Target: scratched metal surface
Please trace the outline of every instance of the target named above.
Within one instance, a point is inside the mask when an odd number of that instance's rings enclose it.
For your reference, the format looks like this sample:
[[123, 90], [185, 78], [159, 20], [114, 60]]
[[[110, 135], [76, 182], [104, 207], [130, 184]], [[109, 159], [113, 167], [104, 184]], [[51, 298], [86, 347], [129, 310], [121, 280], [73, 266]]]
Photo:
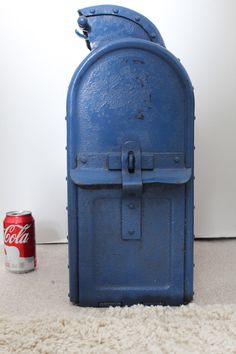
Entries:
[[186, 72], [180, 62], [166, 49], [158, 31], [149, 21], [142, 17], [142, 25], [135, 19], [138, 15], [129, 9], [108, 7], [81, 9], [79, 22], [81, 33], [91, 51], [75, 72], [69, 87], [67, 105], [68, 197], [69, 258], [70, 274], [70, 300], [84, 306], [130, 305], [135, 303], [176, 305], [191, 301], [193, 294], [193, 138], [194, 102], [192, 85]]

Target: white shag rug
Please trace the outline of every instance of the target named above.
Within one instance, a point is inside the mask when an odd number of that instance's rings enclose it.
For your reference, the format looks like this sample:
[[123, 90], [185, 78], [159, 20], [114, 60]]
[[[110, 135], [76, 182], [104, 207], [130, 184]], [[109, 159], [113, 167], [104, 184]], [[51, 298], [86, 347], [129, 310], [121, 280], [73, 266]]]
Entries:
[[0, 317], [0, 353], [9, 354], [13, 353], [26, 354], [38, 353], [42, 354], [91, 353], [128, 353], [132, 354], [145, 353], [178, 353], [182, 354], [199, 353], [208, 353], [221, 354], [236, 353], [236, 305], [212, 305], [202, 306], [192, 304], [176, 308], [164, 307], [146, 307], [139, 305], [133, 307], [100, 309], [83, 309], [76, 306], [73, 314], [43, 314], [37, 317]]

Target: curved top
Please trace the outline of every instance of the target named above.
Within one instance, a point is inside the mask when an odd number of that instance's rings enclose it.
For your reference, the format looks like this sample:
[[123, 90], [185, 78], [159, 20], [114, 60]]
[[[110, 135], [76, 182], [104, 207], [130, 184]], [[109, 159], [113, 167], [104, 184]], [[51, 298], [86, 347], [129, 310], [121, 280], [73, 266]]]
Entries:
[[189, 96], [190, 94], [189, 100], [193, 99], [193, 87], [191, 81], [187, 72], [179, 60], [168, 50], [164, 47], [159, 46], [155, 46], [154, 44], [147, 41], [136, 39], [124, 39], [116, 41], [108, 46], [104, 46], [95, 50], [95, 51], [89, 54], [80, 64], [75, 71], [70, 83], [68, 91], [67, 100], [67, 105], [72, 98], [70, 95], [75, 93], [75, 85], [80, 77], [87, 71], [87, 69], [97, 61], [99, 57], [101, 57], [105, 54], [119, 49], [134, 48], [146, 50], [155, 53], [164, 59], [168, 63], [169, 63], [178, 74], [180, 76], [181, 80], [188, 90]]
[[[118, 132], [129, 132], [128, 139], [138, 141], [143, 151], [166, 152], [184, 152], [186, 146], [192, 142], [190, 138], [193, 116], [194, 103], [192, 86], [189, 77], [181, 64], [172, 54], [162, 47], [146, 40], [134, 39], [123, 39], [92, 51], [76, 70], [69, 87], [67, 99], [67, 116], [72, 128], [70, 134], [76, 151], [96, 152], [115, 151], [123, 144], [123, 135]], [[187, 153], [186, 162], [186, 167], [191, 167], [190, 159]], [[86, 139], [89, 130], [90, 139]]]
[[[78, 10], [79, 15], [81, 16], [78, 21], [80, 28], [83, 30], [84, 34], [83, 38], [86, 39], [88, 48], [92, 49], [98, 46], [101, 42], [104, 43], [106, 39], [110, 41], [112, 39], [122, 39], [129, 37], [144, 39], [158, 44], [165, 47], [164, 42], [160, 33], [154, 24], [144, 16], [137, 12], [124, 7], [112, 5], [100, 5], [98, 6], [89, 7]], [[86, 19], [86, 25], [81, 25], [84, 21], [84, 16]]]

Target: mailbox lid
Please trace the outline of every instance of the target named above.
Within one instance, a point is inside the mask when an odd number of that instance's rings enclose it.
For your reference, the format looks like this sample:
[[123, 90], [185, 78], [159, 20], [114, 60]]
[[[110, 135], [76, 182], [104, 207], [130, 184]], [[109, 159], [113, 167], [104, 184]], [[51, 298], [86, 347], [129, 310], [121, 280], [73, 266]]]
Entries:
[[83, 24], [85, 20], [84, 35], [81, 36], [80, 31], [75, 31], [79, 36], [85, 39], [89, 49], [94, 49], [102, 45], [107, 44], [115, 40], [125, 38], [135, 38], [144, 39], [165, 46], [162, 36], [154, 24], [144, 16], [135, 11], [121, 6], [102, 5], [80, 9], [78, 12], [81, 17], [77, 20], [79, 25], [83, 16]]

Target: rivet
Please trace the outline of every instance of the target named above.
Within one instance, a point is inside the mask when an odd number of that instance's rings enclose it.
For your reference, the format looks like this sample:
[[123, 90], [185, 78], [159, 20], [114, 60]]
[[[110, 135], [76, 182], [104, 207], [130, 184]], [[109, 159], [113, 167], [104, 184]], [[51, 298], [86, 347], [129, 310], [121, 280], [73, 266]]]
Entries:
[[139, 22], [140, 21], [140, 17], [135, 17], [135, 21]]
[[180, 160], [180, 159], [177, 155], [174, 159], [174, 160], [177, 164]]
[[119, 10], [115, 8], [113, 9], [113, 13], [117, 14], [118, 12], [119, 14]]
[[82, 156], [81, 155], [80, 160], [84, 165], [85, 163], [86, 165], [87, 161], [86, 157]]
[[90, 13], [93, 14], [95, 13], [95, 9], [90, 9]]
[[136, 232], [133, 230], [129, 230], [128, 233], [130, 235], [132, 235]]
[[77, 19], [79, 20], [77, 21], [80, 28], [85, 29], [86, 29], [88, 25], [88, 21], [86, 17], [85, 16], [81, 16]]
[[134, 209], [135, 205], [134, 207], [134, 204], [130, 203], [132, 204], [129, 204], [129, 208], [132, 209]]
[[156, 38], [156, 34], [154, 33], [152, 33], [151, 36], [151, 38], [155, 39]]

